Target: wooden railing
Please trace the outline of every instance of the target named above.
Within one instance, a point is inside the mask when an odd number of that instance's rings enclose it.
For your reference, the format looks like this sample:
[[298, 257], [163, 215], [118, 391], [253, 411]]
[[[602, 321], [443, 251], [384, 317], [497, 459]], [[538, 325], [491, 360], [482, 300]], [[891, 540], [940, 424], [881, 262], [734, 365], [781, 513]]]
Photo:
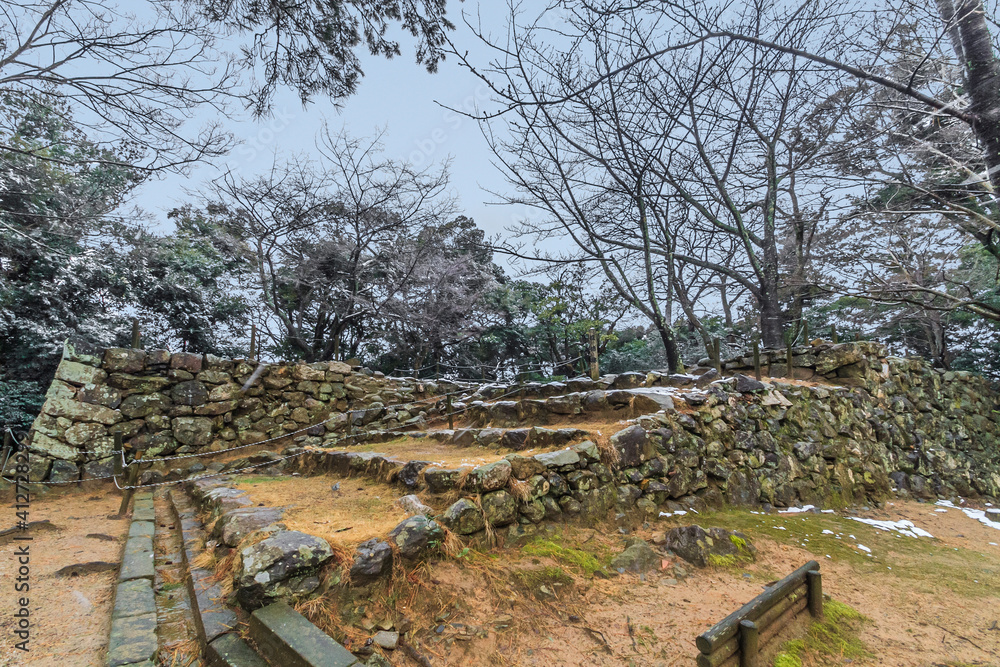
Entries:
[[790, 622], [806, 608], [815, 619], [823, 616], [823, 594], [818, 562], [810, 561], [767, 589], [761, 594], [702, 634], [695, 640], [700, 653], [697, 662], [698, 667], [763, 667], [758, 661], [759, 652]]

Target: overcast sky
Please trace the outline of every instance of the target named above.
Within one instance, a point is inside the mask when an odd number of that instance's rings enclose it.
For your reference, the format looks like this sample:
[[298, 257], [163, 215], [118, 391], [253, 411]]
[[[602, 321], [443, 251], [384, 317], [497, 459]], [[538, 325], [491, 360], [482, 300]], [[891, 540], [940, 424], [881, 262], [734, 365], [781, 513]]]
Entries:
[[[483, 189], [504, 189], [504, 178], [490, 163], [491, 154], [477, 123], [448, 110], [438, 104], [473, 110], [477, 104], [489, 104], [489, 95], [483, 84], [449, 58], [434, 75], [415, 63], [412, 50], [404, 45], [402, 56], [391, 61], [361, 53], [366, 74], [356, 95], [346, 100], [340, 111], [327, 99], [318, 98], [304, 109], [293, 91], [283, 90], [276, 98], [273, 117], [255, 121], [248, 117], [231, 119], [227, 126], [241, 142], [225, 160], [195, 168], [189, 176], [171, 175], [143, 186], [134, 202], [154, 216], [156, 228], [167, 230], [166, 212], [189, 200], [184, 188], [195, 188], [218, 175], [227, 167], [248, 176], [265, 172], [275, 159], [301, 152], [315, 154], [315, 140], [324, 120], [334, 131], [343, 126], [354, 136], [369, 137], [384, 128], [385, 157], [410, 160], [416, 166], [427, 166], [452, 157], [451, 184], [465, 214], [471, 216], [490, 236], [510, 226], [517, 212], [510, 207], [487, 206], [485, 202], [493, 199]], [[457, 46], [486, 56], [487, 52], [461, 20], [460, 12], [477, 13], [477, 1], [450, 2], [449, 17], [458, 25], [452, 36]], [[494, 3], [491, 13], [482, 16], [496, 34], [505, 31], [506, 3]]]

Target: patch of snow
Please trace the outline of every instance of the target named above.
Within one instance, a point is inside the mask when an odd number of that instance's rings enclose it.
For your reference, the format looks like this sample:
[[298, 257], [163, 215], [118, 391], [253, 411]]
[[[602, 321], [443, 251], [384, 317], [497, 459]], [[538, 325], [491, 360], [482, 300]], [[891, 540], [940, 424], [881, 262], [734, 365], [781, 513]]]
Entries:
[[835, 534], [834, 531], [828, 529], [824, 529], [822, 532], [822, 534], [826, 534], [833, 535]]
[[895, 532], [916, 538], [921, 537], [934, 537], [930, 533], [916, 526], [909, 520], [887, 521], [854, 517], [848, 517], [852, 520], [867, 524], [888, 532]]
[[1000, 530], [1000, 521], [995, 521], [986, 516], [986, 511], [969, 508], [957, 508], [950, 501], [944, 500], [938, 500], [935, 505], [959, 509], [969, 517], [989, 527]]
[[835, 510], [831, 509], [824, 509], [826, 510], [821, 510], [822, 513], [835, 514]]
[[777, 526], [773, 526], [774, 529], [782, 530], [786, 530], [786, 528], [784, 527]]
[[939, 508], [934, 511], [940, 513], [945, 513], [948, 511], [947, 509]]
[[677, 510], [673, 512], [660, 512], [659, 515], [660, 517], [679, 516], [685, 515], [688, 513], [683, 510]]
[[797, 513], [806, 512], [812, 509], [814, 509], [814, 505], [806, 505], [802, 507], [791, 507], [782, 510], [778, 510], [778, 514], [789, 513]]
[[859, 544], [855, 545], [860, 549], [867, 553], [871, 553], [871, 549], [863, 545]]

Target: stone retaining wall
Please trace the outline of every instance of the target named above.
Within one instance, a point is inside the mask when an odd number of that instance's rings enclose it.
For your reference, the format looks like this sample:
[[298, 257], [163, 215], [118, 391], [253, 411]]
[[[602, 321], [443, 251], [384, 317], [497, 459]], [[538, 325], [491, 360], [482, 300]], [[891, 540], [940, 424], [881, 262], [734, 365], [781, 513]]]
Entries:
[[[874, 343], [819, 344], [793, 350], [792, 367], [795, 375], [821, 381], [816, 387], [774, 379], [762, 384], [748, 377], [750, 358], [730, 359], [723, 365], [738, 374], [720, 379], [714, 370], [700, 369], [691, 374], [636, 373], [524, 386], [522, 400], [491, 400], [522, 389], [498, 385], [471, 387], [452, 407], [465, 410], [477, 428], [434, 433], [434, 437], [456, 445], [483, 444], [495, 437], [510, 448], [559, 444], [560, 431], [539, 426], [592, 412], [642, 421], [615, 437], [623, 456], [615, 486], [636, 488], [661, 500], [699, 493], [743, 504], [767, 502], [777, 505], [824, 500], [833, 504], [886, 493], [892, 484], [916, 495], [1000, 495], [1000, 397], [987, 380], [969, 373], [940, 371], [921, 361], [889, 357], [884, 347]], [[244, 393], [241, 389], [257, 368], [256, 363], [156, 350], [91, 350], [69, 341], [44, 405], [31, 431], [32, 479], [62, 481], [110, 474], [112, 431], [120, 429], [130, 447], [145, 450], [147, 460], [177, 454], [212, 452], [308, 429], [295, 437], [298, 445], [328, 445], [352, 427], [386, 431], [415, 429], [444, 408], [441, 403], [414, 403], [458, 386], [388, 378], [338, 362], [268, 366]], [[780, 370], [785, 350], [764, 351], [765, 369]]]
[[66, 341], [63, 358], [29, 435], [29, 447], [33, 454], [30, 480], [70, 481], [110, 475], [114, 431], [120, 430], [129, 449], [144, 450], [146, 461], [172, 455], [211, 452], [282, 436], [330, 420], [297, 436], [298, 442], [318, 445], [348, 431], [349, 419], [357, 429], [415, 427], [440, 410], [436, 405], [411, 405], [440, 391], [453, 391], [455, 386], [410, 380], [390, 380], [341, 362], [268, 365], [245, 392], [241, 389], [258, 367], [257, 362], [162, 350], [90, 349], [83, 344]]

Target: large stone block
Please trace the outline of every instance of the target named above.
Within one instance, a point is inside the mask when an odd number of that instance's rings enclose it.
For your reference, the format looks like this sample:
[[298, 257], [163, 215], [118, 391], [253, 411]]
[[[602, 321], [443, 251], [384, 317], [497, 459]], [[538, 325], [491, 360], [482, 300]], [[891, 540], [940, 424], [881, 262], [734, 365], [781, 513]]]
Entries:
[[[275, 535], [240, 551], [240, 568], [236, 576], [239, 598], [244, 605], [254, 609], [262, 605], [267, 599], [277, 597], [285, 592], [294, 593], [296, 588], [302, 585], [304, 576], [314, 573], [319, 567], [333, 556], [329, 543], [321, 538], [296, 531], [279, 531]], [[316, 578], [314, 588], [320, 584]]]
[[131, 616], [137, 616], [156, 613], [155, 599], [151, 581], [147, 579], [137, 579], [120, 583], [117, 589], [112, 617], [114, 619]]
[[148, 417], [152, 415], [161, 415], [167, 412], [172, 406], [172, 401], [167, 396], [157, 393], [144, 395], [135, 394], [124, 399], [119, 407], [120, 413], [129, 419], [136, 419]]
[[214, 421], [206, 417], [188, 417], [177, 417], [171, 420], [174, 438], [179, 442], [185, 445], [198, 446], [204, 446], [211, 443]]
[[71, 335], [64, 343], [62, 359], [68, 361], [77, 362], [96, 367], [100, 365], [103, 354], [102, 350], [85, 339], [75, 335]]
[[355, 656], [286, 604], [279, 602], [254, 612], [250, 619], [249, 632], [262, 654], [273, 664], [285, 667], [354, 667], [359, 664]]
[[93, 366], [77, 362], [62, 360], [57, 368], [55, 375], [56, 379], [78, 386], [83, 386], [89, 384], [99, 384], [104, 383], [108, 376], [105, 371]]
[[170, 359], [170, 368], [183, 370], [192, 373], [197, 373], [201, 371], [203, 362], [202, 355], [181, 352], [173, 354]]
[[112, 425], [122, 420], [122, 415], [119, 411], [110, 409], [103, 406], [87, 403], [83, 403], [70, 399], [51, 399], [46, 401], [43, 407], [45, 413], [55, 417], [64, 417], [72, 421], [97, 422], [107, 425]]
[[157, 622], [157, 617], [155, 613], [133, 616], [124, 616], [112, 620], [106, 663], [108, 667], [117, 667], [155, 660], [158, 652], [158, 644], [156, 632]]
[[110, 386], [101, 384], [86, 385], [79, 392], [77, 396], [78, 400], [82, 402], [97, 404], [112, 409], [118, 408], [122, 400], [122, 395], [119, 390]]
[[105, 351], [102, 366], [110, 373], [119, 372], [133, 374], [142, 371], [145, 365], [145, 357], [146, 355], [144, 350], [125, 348], [110, 348]]
[[191, 380], [177, 383], [170, 391], [170, 396], [174, 403], [179, 405], [194, 406], [199, 406], [205, 404], [209, 399], [210, 393], [202, 382], [195, 380]]
[[83, 460], [83, 455], [80, 450], [40, 433], [36, 432], [32, 435], [29, 447], [29, 451], [35, 453], [58, 459], [77, 462]]

